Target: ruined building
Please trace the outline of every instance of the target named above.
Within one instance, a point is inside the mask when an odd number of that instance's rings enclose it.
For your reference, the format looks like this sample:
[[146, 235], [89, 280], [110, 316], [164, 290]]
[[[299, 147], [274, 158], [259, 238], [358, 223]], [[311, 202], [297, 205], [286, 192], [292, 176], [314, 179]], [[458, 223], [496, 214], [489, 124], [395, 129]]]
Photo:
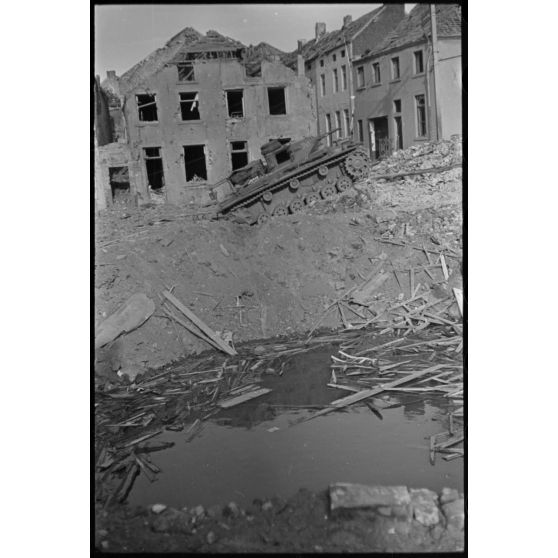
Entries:
[[309, 41], [298, 40], [298, 49], [285, 58], [290, 67], [295, 67], [298, 55], [302, 55], [305, 62], [305, 74], [313, 83], [318, 115], [318, 132], [323, 133], [338, 129], [337, 134], [330, 136], [329, 141], [343, 137], [353, 136], [354, 87], [352, 76], [352, 60], [371, 50], [385, 38], [398, 24], [405, 17], [404, 4], [388, 4], [380, 7], [360, 17], [354, 21], [350, 15], [344, 16], [342, 28], [328, 33], [324, 23], [315, 23], [315, 38]]
[[356, 139], [364, 143], [369, 150], [372, 158], [378, 158], [394, 150], [406, 148], [413, 144], [428, 140], [447, 139], [454, 134], [461, 134], [462, 105], [461, 98], [461, 27], [462, 19], [460, 6], [456, 4], [442, 4], [435, 7], [436, 39], [433, 46], [432, 22], [430, 6], [418, 4], [383, 41], [374, 48], [354, 60], [355, 103]]
[[102, 85], [108, 100], [108, 113], [112, 123], [113, 142], [97, 147], [95, 193], [97, 208], [105, 208], [119, 198], [131, 203], [157, 202], [209, 204], [213, 197], [212, 187], [235, 170], [261, 157], [260, 147], [271, 139], [296, 140], [316, 133], [316, 113], [311, 82], [305, 75], [302, 57], [298, 57], [295, 70], [280, 62], [281, 52], [266, 44], [248, 48], [236, 41], [210, 30], [205, 36], [187, 27], [159, 49], [118, 78], [110, 71]]

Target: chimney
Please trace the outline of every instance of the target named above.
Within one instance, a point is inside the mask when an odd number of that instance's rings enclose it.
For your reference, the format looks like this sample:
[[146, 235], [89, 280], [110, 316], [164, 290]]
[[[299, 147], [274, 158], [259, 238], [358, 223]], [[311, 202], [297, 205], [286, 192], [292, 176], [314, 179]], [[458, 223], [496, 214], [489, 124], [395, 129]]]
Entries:
[[111, 80], [112, 79], [116, 79], [116, 72], [114, 70], [111, 70], [107, 71], [107, 79]]
[[319, 40], [326, 32], [326, 24], [322, 22], [317, 22], [315, 25], [315, 36], [316, 40]]
[[306, 42], [306, 40], [304, 39], [300, 39], [297, 41], [298, 49], [298, 53], [301, 53], [303, 47]]
[[297, 54], [297, 75], [300, 76], [304, 76], [305, 74], [305, 68], [304, 59], [302, 55], [301, 54]]
[[350, 15], [345, 15], [343, 18], [343, 28], [345, 28], [350, 24], [352, 23], [352, 16]]

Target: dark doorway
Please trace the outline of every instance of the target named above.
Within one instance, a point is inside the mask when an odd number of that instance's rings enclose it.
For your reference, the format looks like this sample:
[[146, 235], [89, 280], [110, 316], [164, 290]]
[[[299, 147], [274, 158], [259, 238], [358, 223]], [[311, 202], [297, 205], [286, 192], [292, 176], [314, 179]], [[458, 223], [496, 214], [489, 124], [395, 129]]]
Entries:
[[402, 121], [402, 117], [400, 116], [396, 116], [394, 117], [396, 137], [395, 140], [396, 149], [399, 150], [403, 149], [403, 140]]
[[387, 117], [380, 117], [380, 118], [369, 119], [369, 127], [370, 155], [373, 160], [379, 159], [388, 155], [391, 152], [389, 140], [388, 121]]
[[187, 182], [207, 181], [207, 171], [204, 147], [204, 145], [189, 145], [184, 147], [184, 154], [186, 177]]
[[125, 166], [121, 167], [109, 167], [109, 178], [112, 196], [112, 201], [115, 203], [129, 203], [131, 200], [130, 184], [128, 167]]
[[163, 166], [163, 161], [160, 152], [160, 148], [156, 147], [144, 148], [144, 154], [147, 174], [149, 187], [154, 190], [158, 190], [164, 187], [165, 184]]

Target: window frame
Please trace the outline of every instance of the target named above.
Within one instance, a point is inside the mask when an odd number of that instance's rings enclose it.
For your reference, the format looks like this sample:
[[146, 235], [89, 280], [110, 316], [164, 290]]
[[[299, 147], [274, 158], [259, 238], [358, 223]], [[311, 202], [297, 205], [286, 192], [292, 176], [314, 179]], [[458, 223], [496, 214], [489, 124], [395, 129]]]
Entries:
[[[393, 102], [393, 110], [394, 114], [401, 114], [402, 110], [402, 103], [401, 99], [394, 99]], [[396, 103], [399, 103], [399, 110], [397, 110], [396, 105]]]
[[337, 93], [340, 91], [339, 86], [339, 73], [337, 68], [333, 68], [333, 93]]
[[[179, 83], [195, 83], [196, 81], [194, 62], [183, 62], [177, 64], [177, 68], [178, 80]], [[190, 75], [192, 76], [192, 79], [181, 79], [180, 75], [181, 73], [181, 68], [189, 66], [191, 69]]]
[[356, 69], [357, 85], [356, 89], [364, 89], [365, 87], [366, 82], [365, 77], [364, 65], [360, 66], [357, 66]]
[[375, 62], [373, 62], [371, 66], [372, 70], [372, 81], [373, 85], [377, 85], [381, 84], [381, 66], [379, 61]]
[[[159, 111], [157, 103], [157, 93], [136, 93], [135, 96], [137, 113], [138, 121], [143, 124], [148, 123], [159, 123]], [[141, 118], [141, 108], [142, 108], [151, 104], [155, 104], [156, 119], [152, 120], [145, 120]], [[145, 103], [140, 106], [138, 97], [147, 97], [152, 97], [153, 101], [150, 103]]]
[[326, 78], [325, 73], [321, 73], [323, 74], [320, 74], [320, 96], [322, 97], [326, 96]]
[[[287, 116], [289, 113], [288, 108], [287, 87], [284, 85], [279, 85], [275, 86], [267, 86], [266, 89], [267, 92], [268, 116], [275, 116], [280, 117]], [[285, 113], [271, 113], [271, 107], [269, 95], [272, 89], [278, 90], [279, 89], [283, 90], [284, 101]]]
[[[206, 185], [209, 180], [209, 172], [207, 161], [207, 146], [204, 142], [200, 144], [182, 144], [182, 153], [184, 162], [183, 166], [185, 174], [185, 183], [188, 185]], [[204, 156], [205, 170], [206, 178], [200, 181], [196, 181], [188, 180], [188, 173], [186, 165], [186, 149], [201, 146], [203, 151]]]
[[343, 115], [345, 128], [345, 132], [344, 137], [350, 137], [351, 133], [350, 134], [351, 128], [350, 122], [351, 120], [349, 111], [350, 110], [345, 108], [344, 110], [343, 108]]
[[[241, 119], [246, 117], [245, 103], [244, 92], [244, 88], [236, 88], [232, 89], [225, 89], [225, 96], [227, 108], [227, 118]], [[235, 116], [231, 115], [231, 112], [229, 102], [229, 93], [235, 93], [240, 91], [242, 94], [241, 105], [242, 103], [242, 116]]]
[[347, 73], [347, 65], [345, 64], [341, 66], [341, 77], [342, 91], [346, 91], [348, 86]]
[[[197, 122], [202, 120], [200, 108], [200, 102], [199, 91], [179, 91], [178, 94], [179, 98], [180, 118], [180, 122]], [[192, 104], [197, 103], [196, 109], [198, 114], [198, 118], [184, 119], [183, 104], [190, 103]], [[194, 98], [191, 100], [186, 99], [182, 99], [182, 95], [190, 95], [194, 93]], [[193, 110], [190, 108], [190, 112]]]
[[[413, 51], [413, 66], [414, 74], [415, 76], [424, 74], [424, 53], [423, 49], [418, 49], [420, 50]], [[420, 54], [421, 65], [421, 69], [422, 70], [418, 71], [417, 66], [417, 55]]]
[[[425, 94], [414, 95], [415, 103], [415, 121], [416, 125], [415, 130], [417, 139], [423, 139], [428, 138], [428, 123], [426, 107], [426, 101]], [[421, 134], [421, 119], [423, 122], [424, 130], [424, 134]], [[419, 97], [422, 100], [419, 104]], [[421, 108], [422, 110], [422, 119], [421, 118]]]
[[[392, 81], [396, 81], [401, 79], [400, 66], [400, 57], [396, 56], [391, 58], [391, 77]], [[397, 76], [394, 70], [393, 69], [397, 68]], [[396, 61], [396, 64], [394, 64], [394, 61]]]
[[[248, 140], [229, 140], [229, 151], [231, 166], [231, 171], [235, 171], [249, 164], [250, 160], [249, 159], [249, 151]], [[233, 153], [246, 153], [246, 165], [244, 165], [235, 169], [233, 163]], [[244, 149], [235, 149], [233, 145], [235, 143], [244, 143]]]

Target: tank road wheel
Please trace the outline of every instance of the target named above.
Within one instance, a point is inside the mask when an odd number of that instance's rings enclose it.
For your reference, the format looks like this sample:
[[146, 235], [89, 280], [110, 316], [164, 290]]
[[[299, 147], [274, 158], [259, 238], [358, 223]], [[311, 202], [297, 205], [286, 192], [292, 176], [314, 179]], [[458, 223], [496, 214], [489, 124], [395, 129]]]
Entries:
[[357, 180], [365, 177], [370, 172], [371, 166], [370, 161], [367, 155], [361, 151], [356, 151], [348, 155], [344, 162], [344, 167], [347, 172], [352, 178]]
[[352, 184], [351, 178], [343, 176], [338, 179], [336, 186], [338, 192], [343, 192], [349, 188]]
[[273, 196], [272, 192], [268, 191], [267, 191], [263, 193], [262, 198], [264, 202], [270, 203], [272, 200]]
[[301, 198], [296, 197], [298, 198], [293, 199], [289, 205], [289, 209], [292, 214], [300, 213], [302, 210], [303, 212], [304, 204]]
[[328, 174], [329, 170], [327, 166], [325, 165], [323, 165], [318, 168], [318, 174], [322, 177], [326, 177]]
[[293, 179], [289, 181], [289, 187], [293, 192], [297, 191], [300, 185], [300, 181], [296, 178]]
[[310, 192], [312, 193], [307, 194], [304, 200], [306, 205], [311, 205], [311, 204], [320, 200], [320, 196], [316, 193], [314, 192]]
[[336, 191], [335, 186], [331, 185], [327, 185], [323, 187], [322, 187], [320, 191], [320, 194], [324, 200], [325, 199], [330, 198], [336, 194]]
[[288, 210], [286, 206], [282, 204], [279, 205], [274, 208], [273, 212], [273, 216], [283, 216], [288, 214]]
[[257, 220], [257, 224], [260, 225], [264, 224], [265, 223], [269, 220], [269, 215], [266, 213], [262, 213], [258, 216]]

